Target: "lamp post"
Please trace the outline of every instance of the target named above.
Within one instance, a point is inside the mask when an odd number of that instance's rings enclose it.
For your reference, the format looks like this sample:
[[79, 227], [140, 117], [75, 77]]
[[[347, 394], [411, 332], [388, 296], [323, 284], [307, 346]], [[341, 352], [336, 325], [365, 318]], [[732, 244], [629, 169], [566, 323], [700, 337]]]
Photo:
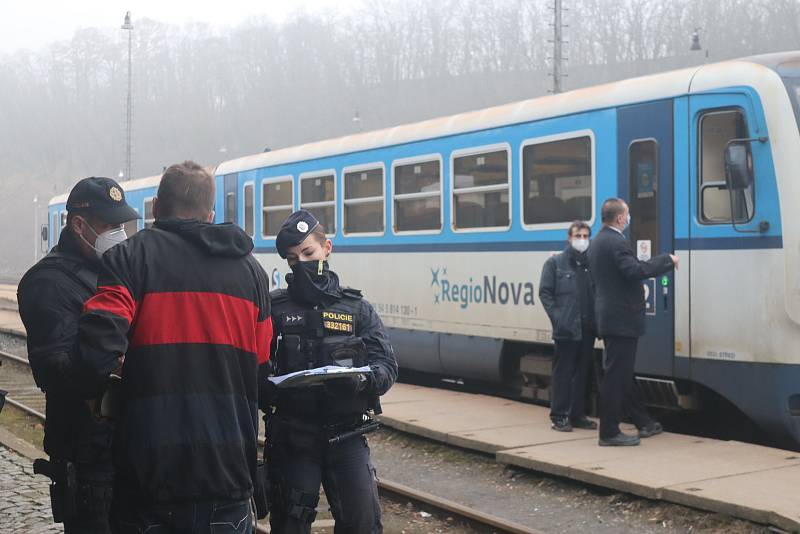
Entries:
[[356, 128], [358, 132], [363, 132], [362, 121], [358, 110], [356, 110], [353, 117], [352, 116], [352, 121]]
[[125, 179], [131, 179], [132, 157], [132, 152], [131, 148], [132, 142], [132, 48], [132, 36], [133, 26], [131, 22], [131, 12], [127, 11], [121, 29], [128, 32], [128, 78], [127, 95], [126, 118], [126, 147], [125, 170]]

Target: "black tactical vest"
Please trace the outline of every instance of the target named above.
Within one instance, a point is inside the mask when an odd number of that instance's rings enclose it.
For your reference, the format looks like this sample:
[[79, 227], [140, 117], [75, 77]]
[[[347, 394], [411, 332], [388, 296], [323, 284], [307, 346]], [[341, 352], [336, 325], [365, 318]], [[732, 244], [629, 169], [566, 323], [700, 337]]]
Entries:
[[87, 299], [96, 293], [98, 273], [86, 266], [86, 261], [82, 258], [53, 249], [26, 273], [26, 277], [33, 273], [43, 269], [51, 268], [56, 269], [66, 274], [82, 285], [88, 293]]
[[[357, 334], [359, 330], [358, 317], [362, 296], [360, 291], [343, 287], [341, 299], [323, 308], [315, 309], [300, 305], [291, 299], [287, 289], [271, 291], [271, 310], [275, 334], [279, 336], [275, 357], [274, 368], [277, 375], [328, 365], [334, 365], [360, 367], [368, 364], [367, 351], [363, 341]], [[365, 413], [369, 407], [369, 399], [366, 392], [344, 396], [332, 397], [323, 386], [281, 388], [276, 403], [277, 412], [284, 414], [325, 419], [343, 416], [353, 416]]]

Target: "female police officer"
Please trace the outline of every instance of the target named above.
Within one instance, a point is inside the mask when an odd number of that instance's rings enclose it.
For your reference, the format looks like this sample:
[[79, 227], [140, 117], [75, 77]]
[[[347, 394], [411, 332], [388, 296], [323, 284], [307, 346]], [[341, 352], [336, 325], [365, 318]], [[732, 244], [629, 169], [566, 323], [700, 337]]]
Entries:
[[261, 407], [267, 414], [267, 454], [271, 483], [271, 529], [277, 533], [308, 533], [315, 517], [321, 483], [325, 490], [335, 522], [335, 533], [381, 533], [382, 529], [375, 477], [366, 440], [359, 432], [365, 428], [366, 414], [371, 410], [380, 413], [378, 398], [391, 387], [397, 377], [397, 364], [389, 339], [376, 312], [357, 290], [340, 286], [338, 276], [329, 269], [327, 261], [333, 247], [322, 226], [311, 213], [301, 209], [288, 217], [277, 236], [276, 247], [281, 257], [287, 259], [292, 272], [286, 276], [288, 288], [271, 292], [274, 332], [272, 357], [274, 373], [279, 375], [329, 364], [370, 365], [371, 373], [325, 381], [323, 386], [276, 388], [262, 381]]

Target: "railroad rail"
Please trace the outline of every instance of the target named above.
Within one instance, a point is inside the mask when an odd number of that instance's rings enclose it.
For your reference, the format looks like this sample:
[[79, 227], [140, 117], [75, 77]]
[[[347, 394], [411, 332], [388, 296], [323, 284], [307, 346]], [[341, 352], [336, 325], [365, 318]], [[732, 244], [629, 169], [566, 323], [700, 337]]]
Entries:
[[[480, 512], [472, 508], [390, 480], [383, 479], [378, 482], [379, 491], [385, 496], [402, 497], [445, 514], [458, 517], [471, 523], [492, 529], [496, 532], [512, 534], [541, 534], [539, 531], [505, 519]], [[5, 351], [0, 351], [0, 361], [4, 362], [0, 370], [0, 388], [8, 391], [5, 402], [44, 422], [45, 418], [44, 409], [45, 398], [43, 393], [37, 388], [33, 380], [28, 359]], [[270, 532], [264, 525], [259, 525], [256, 532], [263, 533]], [[259, 438], [259, 444], [263, 446], [263, 438]]]
[[44, 421], [45, 396], [36, 385], [33, 379], [28, 360], [23, 357], [0, 350], [0, 362], [4, 363], [0, 369], [0, 389], [7, 390], [6, 402], [32, 416]]

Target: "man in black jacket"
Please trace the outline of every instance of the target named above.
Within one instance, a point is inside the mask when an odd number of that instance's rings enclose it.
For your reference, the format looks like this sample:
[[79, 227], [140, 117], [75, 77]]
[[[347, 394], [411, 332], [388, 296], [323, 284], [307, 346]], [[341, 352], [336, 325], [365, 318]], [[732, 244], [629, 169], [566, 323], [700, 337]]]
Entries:
[[[600, 389], [600, 415], [599, 444], [603, 446], [624, 445], [638, 445], [640, 439], [662, 432], [662, 426], [650, 417], [646, 410], [640, 393], [634, 382], [635, 357], [638, 338], [645, 333], [645, 305], [642, 281], [669, 271], [678, 265], [679, 257], [669, 254], [660, 255], [646, 262], [638, 260], [631, 242], [623, 233], [630, 222], [629, 208], [622, 199], [612, 198], [604, 202], [601, 211], [603, 227], [594, 240], [588, 252], [590, 268], [595, 283], [596, 293], [595, 307], [598, 332], [605, 345], [604, 365], [605, 373]], [[629, 409], [631, 419], [638, 429], [638, 437], [624, 434], [618, 428], [625, 407]]]
[[86, 303], [79, 325], [79, 357], [89, 379], [103, 384], [123, 353], [125, 357], [121, 372], [123, 409], [118, 420], [115, 438], [115, 515], [121, 533], [150, 531], [208, 533], [224, 527], [243, 533], [253, 532], [250, 503], [257, 471], [258, 379], [259, 365], [267, 363], [272, 332], [267, 275], [252, 254], [253, 242], [239, 227], [232, 224], [212, 224], [215, 193], [214, 178], [193, 161], [170, 166], [162, 177], [154, 207], [156, 223], [106, 253], [98, 281], [98, 293]]
[[591, 367], [595, 339], [594, 314], [594, 291], [586, 256], [591, 230], [588, 224], [582, 221], [574, 221], [568, 229], [568, 247], [562, 252], [549, 258], [544, 264], [539, 287], [539, 297], [552, 324], [552, 336], [555, 344], [552, 374], [551, 417], [553, 430], [567, 432], [575, 428], [595, 429], [598, 425], [585, 416], [585, 404], [587, 381]]
[[397, 378], [397, 364], [389, 338], [378, 315], [358, 290], [340, 286], [337, 274], [329, 269], [327, 261], [333, 247], [318, 220], [309, 211], [299, 210], [288, 217], [277, 236], [276, 247], [280, 256], [286, 258], [293, 273], [287, 275], [288, 288], [272, 291], [272, 312], [275, 334], [273, 364], [278, 375], [325, 365], [369, 367], [371, 372], [353, 377], [328, 380], [322, 386], [274, 388], [260, 396], [261, 407], [267, 414], [267, 455], [274, 490], [270, 521], [272, 532], [279, 534], [306, 534], [310, 532], [322, 483], [335, 521], [335, 532], [354, 534], [380, 534], [382, 529], [375, 472], [370, 460], [370, 452], [363, 431], [376, 427], [365, 417], [368, 411], [380, 412], [378, 397], [388, 391]]
[[[84, 400], [87, 391], [81, 387], [75, 358], [70, 354], [77, 336], [78, 322], [85, 302], [95, 293], [101, 254], [126, 237], [122, 223], [139, 218], [138, 214], [126, 203], [123, 190], [117, 182], [108, 178], [90, 177], [79, 181], [70, 193], [67, 202], [67, 222], [55, 247], [23, 276], [18, 288], [19, 311], [27, 332], [28, 355], [35, 381], [46, 394], [46, 414], [44, 448], [50, 459], [54, 483], [52, 488], [54, 521], [63, 523], [66, 534], [81, 533], [104, 534], [109, 532], [109, 511], [112, 495], [112, 480], [111, 441], [113, 430], [110, 421], [97, 417], [94, 403]], [[69, 472], [74, 472], [77, 485], [69, 485]], [[89, 394], [101, 393], [90, 388]]]

